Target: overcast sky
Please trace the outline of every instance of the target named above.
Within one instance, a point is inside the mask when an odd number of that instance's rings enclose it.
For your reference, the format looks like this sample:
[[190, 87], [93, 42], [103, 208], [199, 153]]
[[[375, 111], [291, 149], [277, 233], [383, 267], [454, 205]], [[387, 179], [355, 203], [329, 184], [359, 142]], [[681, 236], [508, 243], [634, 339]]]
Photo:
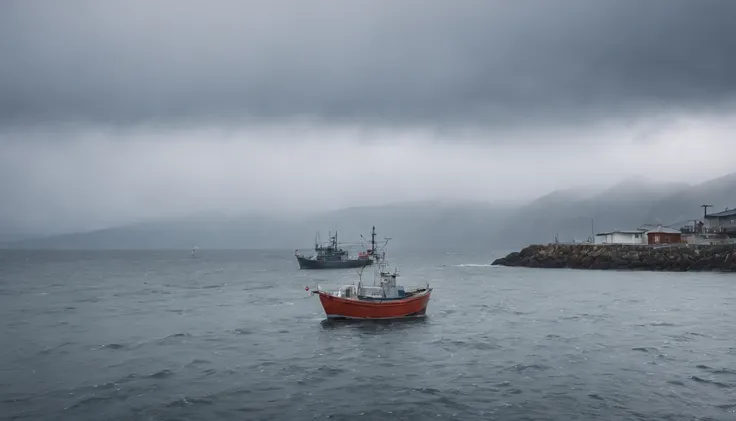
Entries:
[[517, 203], [558, 188], [592, 183], [609, 184], [627, 176], [644, 173], [655, 179], [695, 182], [730, 172], [736, 125], [736, 1], [725, 0], [385, 1], [179, 1], [130, 0], [123, 2], [5, 0], [0, 7], [0, 232], [57, 231], [94, 228], [154, 217], [185, 214], [207, 209], [313, 209], [431, 198]]

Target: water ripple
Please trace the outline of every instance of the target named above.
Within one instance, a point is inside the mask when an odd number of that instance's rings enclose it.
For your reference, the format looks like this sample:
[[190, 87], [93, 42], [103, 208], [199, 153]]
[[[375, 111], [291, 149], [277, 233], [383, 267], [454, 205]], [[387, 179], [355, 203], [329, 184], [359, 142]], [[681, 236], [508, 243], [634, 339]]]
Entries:
[[733, 400], [736, 384], [734, 328], [736, 294], [731, 277], [702, 274], [668, 274], [502, 269], [467, 266], [492, 259], [459, 255], [424, 255], [401, 260], [403, 274], [429, 280], [436, 287], [426, 318], [401, 321], [339, 322], [326, 320], [318, 301], [303, 294], [305, 283], [339, 284], [355, 277], [349, 272], [306, 273], [295, 268], [291, 252], [203, 252], [197, 260], [173, 251], [45, 254], [31, 265], [1, 256], [3, 268], [9, 267], [0, 292], [3, 344], [0, 348], [0, 412], [11, 419], [42, 420], [58, 418], [79, 420], [166, 419], [190, 420], [229, 419], [268, 420], [319, 419], [344, 420], [617, 419], [732, 419], [736, 410]]

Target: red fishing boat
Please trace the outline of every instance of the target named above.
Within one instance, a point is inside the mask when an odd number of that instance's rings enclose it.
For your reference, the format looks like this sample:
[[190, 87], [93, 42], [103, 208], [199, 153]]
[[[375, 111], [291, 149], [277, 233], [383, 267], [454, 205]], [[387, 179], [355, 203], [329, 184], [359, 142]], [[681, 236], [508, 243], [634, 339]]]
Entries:
[[318, 294], [321, 303], [328, 318], [333, 319], [388, 319], [425, 316], [432, 289], [428, 285], [409, 289], [401, 285], [397, 285], [398, 269], [388, 273], [384, 250], [377, 260], [377, 264], [373, 267], [374, 271], [373, 285], [365, 285], [362, 280], [362, 273], [365, 268], [360, 268], [358, 273], [359, 277], [357, 283], [343, 286], [334, 291], [322, 290], [319, 285], [313, 293]]

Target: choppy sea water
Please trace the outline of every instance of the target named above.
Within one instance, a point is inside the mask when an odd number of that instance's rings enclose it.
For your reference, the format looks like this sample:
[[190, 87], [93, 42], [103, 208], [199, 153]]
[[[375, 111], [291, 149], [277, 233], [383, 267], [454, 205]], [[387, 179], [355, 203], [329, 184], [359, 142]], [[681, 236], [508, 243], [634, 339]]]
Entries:
[[193, 259], [187, 251], [145, 252], [70, 252], [0, 251], [0, 418], [24, 420], [312, 420], [540, 419], [571, 420], [609, 419], [734, 420], [736, 411], [736, 275], [555, 270], [492, 267], [487, 264], [498, 255], [395, 254], [406, 285], [429, 283], [434, 289], [426, 319], [389, 322], [325, 322], [318, 298], [305, 292], [304, 286], [348, 284], [357, 276], [353, 270], [299, 271], [291, 252], [202, 251]]

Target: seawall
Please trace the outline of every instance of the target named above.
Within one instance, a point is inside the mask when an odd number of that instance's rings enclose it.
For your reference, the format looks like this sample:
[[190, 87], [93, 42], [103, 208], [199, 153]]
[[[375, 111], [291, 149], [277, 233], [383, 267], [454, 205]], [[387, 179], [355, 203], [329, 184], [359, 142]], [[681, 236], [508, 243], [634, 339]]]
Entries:
[[494, 261], [493, 265], [536, 268], [554, 268], [618, 270], [679, 271], [709, 271], [736, 272], [736, 248], [732, 245], [705, 246], [695, 245], [651, 246], [574, 244], [550, 244], [546, 245], [532, 245]]

